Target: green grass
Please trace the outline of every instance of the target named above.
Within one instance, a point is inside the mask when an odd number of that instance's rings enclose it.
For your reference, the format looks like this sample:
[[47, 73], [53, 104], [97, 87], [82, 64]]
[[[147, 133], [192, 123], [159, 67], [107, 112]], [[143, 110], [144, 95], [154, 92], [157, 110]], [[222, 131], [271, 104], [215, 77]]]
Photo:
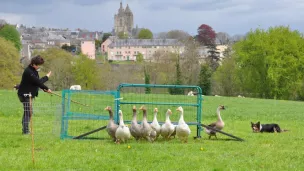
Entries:
[[[215, 110], [219, 103], [229, 107], [221, 113], [226, 125], [224, 131], [247, 140], [243, 142], [235, 141], [224, 135], [218, 135], [218, 140], [208, 140], [207, 136], [202, 132], [202, 138], [194, 140], [192, 137], [196, 134], [195, 127], [192, 127], [192, 134], [188, 144], [182, 144], [176, 139], [166, 142], [161, 139], [152, 144], [144, 141], [138, 142], [131, 140], [125, 144], [117, 145], [111, 142], [104, 130], [93, 135], [102, 139], [95, 140], [59, 140], [60, 122], [60, 110], [56, 108], [62, 99], [41, 92], [34, 103], [35, 159], [35, 165], [32, 164], [31, 153], [31, 135], [21, 135], [21, 125], [22, 107], [16, 96], [16, 92], [10, 91], [0, 91], [0, 128], [1, 132], [0, 137], [0, 170], [302, 170], [304, 166], [303, 128], [304, 112], [304, 102], [270, 100], [246, 98], [226, 97], [212, 97], [204, 96], [203, 109], [203, 123], [207, 124], [216, 120]], [[268, 123], [275, 122], [280, 124], [281, 128], [291, 130], [280, 134], [260, 133], [252, 133], [250, 126], [250, 121]], [[85, 121], [82, 126], [79, 120], [75, 125], [75, 129], [89, 130], [95, 127], [96, 121]], [[95, 100], [85, 99], [92, 104], [96, 105]], [[97, 121], [101, 125], [105, 125], [107, 121]], [[96, 106], [97, 109], [102, 109], [106, 106]]]

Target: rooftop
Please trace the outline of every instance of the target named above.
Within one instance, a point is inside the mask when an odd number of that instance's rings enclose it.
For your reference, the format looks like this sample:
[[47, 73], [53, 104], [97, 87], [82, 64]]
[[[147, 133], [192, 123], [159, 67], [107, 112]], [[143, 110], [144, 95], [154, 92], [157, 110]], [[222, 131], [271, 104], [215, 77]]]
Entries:
[[112, 47], [132, 46], [182, 46], [182, 42], [181, 44], [177, 39], [116, 39], [109, 45], [110, 49]]

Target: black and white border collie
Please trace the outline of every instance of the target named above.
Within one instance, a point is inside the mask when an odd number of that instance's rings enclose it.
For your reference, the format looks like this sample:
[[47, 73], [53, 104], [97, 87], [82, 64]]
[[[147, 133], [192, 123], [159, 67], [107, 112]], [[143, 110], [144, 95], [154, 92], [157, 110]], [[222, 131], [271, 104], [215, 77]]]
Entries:
[[281, 132], [285, 132], [289, 130], [282, 130], [279, 125], [275, 123], [269, 124], [260, 124], [260, 121], [256, 123], [251, 122], [251, 127], [254, 133], [255, 132], [262, 132], [260, 133], [267, 132], [272, 133], [276, 132], [280, 133]]

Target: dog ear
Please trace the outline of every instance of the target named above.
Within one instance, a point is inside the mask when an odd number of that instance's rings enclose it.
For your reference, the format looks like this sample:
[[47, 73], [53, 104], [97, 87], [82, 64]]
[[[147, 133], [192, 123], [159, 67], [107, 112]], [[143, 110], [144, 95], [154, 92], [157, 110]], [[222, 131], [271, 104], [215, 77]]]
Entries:
[[251, 126], [252, 125], [255, 123], [251, 122]]
[[260, 124], [260, 121], [258, 121], [257, 124]]

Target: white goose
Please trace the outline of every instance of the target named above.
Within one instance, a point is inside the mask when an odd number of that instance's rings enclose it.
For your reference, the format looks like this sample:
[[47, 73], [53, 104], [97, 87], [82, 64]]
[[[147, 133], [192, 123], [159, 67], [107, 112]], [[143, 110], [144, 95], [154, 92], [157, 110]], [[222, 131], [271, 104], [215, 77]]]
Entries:
[[191, 132], [191, 131], [189, 127], [185, 121], [184, 120], [184, 111], [182, 107], [181, 106], [176, 109], [176, 110], [180, 112], [180, 118], [177, 126], [176, 127], [176, 134], [181, 141], [186, 143], [188, 142], [188, 138]]
[[171, 122], [169, 117], [172, 113], [172, 112], [169, 108], [166, 113], [166, 118], [165, 122], [161, 127], [161, 136], [165, 139], [169, 140], [171, 135], [174, 131], [174, 127], [175, 128], [173, 124]]
[[156, 138], [158, 138], [160, 134], [161, 130], [161, 127], [159, 123], [158, 124], [157, 116], [158, 110], [156, 107], [154, 110], [154, 116], [153, 120], [151, 124], [151, 126], [156, 132]]
[[[208, 126], [218, 130], [220, 130], [224, 128], [225, 124], [222, 119], [220, 113], [221, 110], [225, 110], [225, 107], [223, 105], [219, 105], [216, 111], [217, 113], [218, 120], [215, 122], [208, 125]], [[216, 131], [210, 130], [212, 129], [205, 128], [205, 132], [209, 135], [209, 138], [210, 140], [211, 136], [215, 136], [217, 139], [216, 135]]]
[[118, 127], [115, 133], [116, 140], [116, 144], [117, 142], [118, 144], [122, 141], [123, 142], [127, 141], [130, 137], [131, 136], [130, 131], [130, 130], [127, 125], [126, 127], [123, 120], [123, 114], [121, 110], [119, 110], [119, 114], [120, 122]]

